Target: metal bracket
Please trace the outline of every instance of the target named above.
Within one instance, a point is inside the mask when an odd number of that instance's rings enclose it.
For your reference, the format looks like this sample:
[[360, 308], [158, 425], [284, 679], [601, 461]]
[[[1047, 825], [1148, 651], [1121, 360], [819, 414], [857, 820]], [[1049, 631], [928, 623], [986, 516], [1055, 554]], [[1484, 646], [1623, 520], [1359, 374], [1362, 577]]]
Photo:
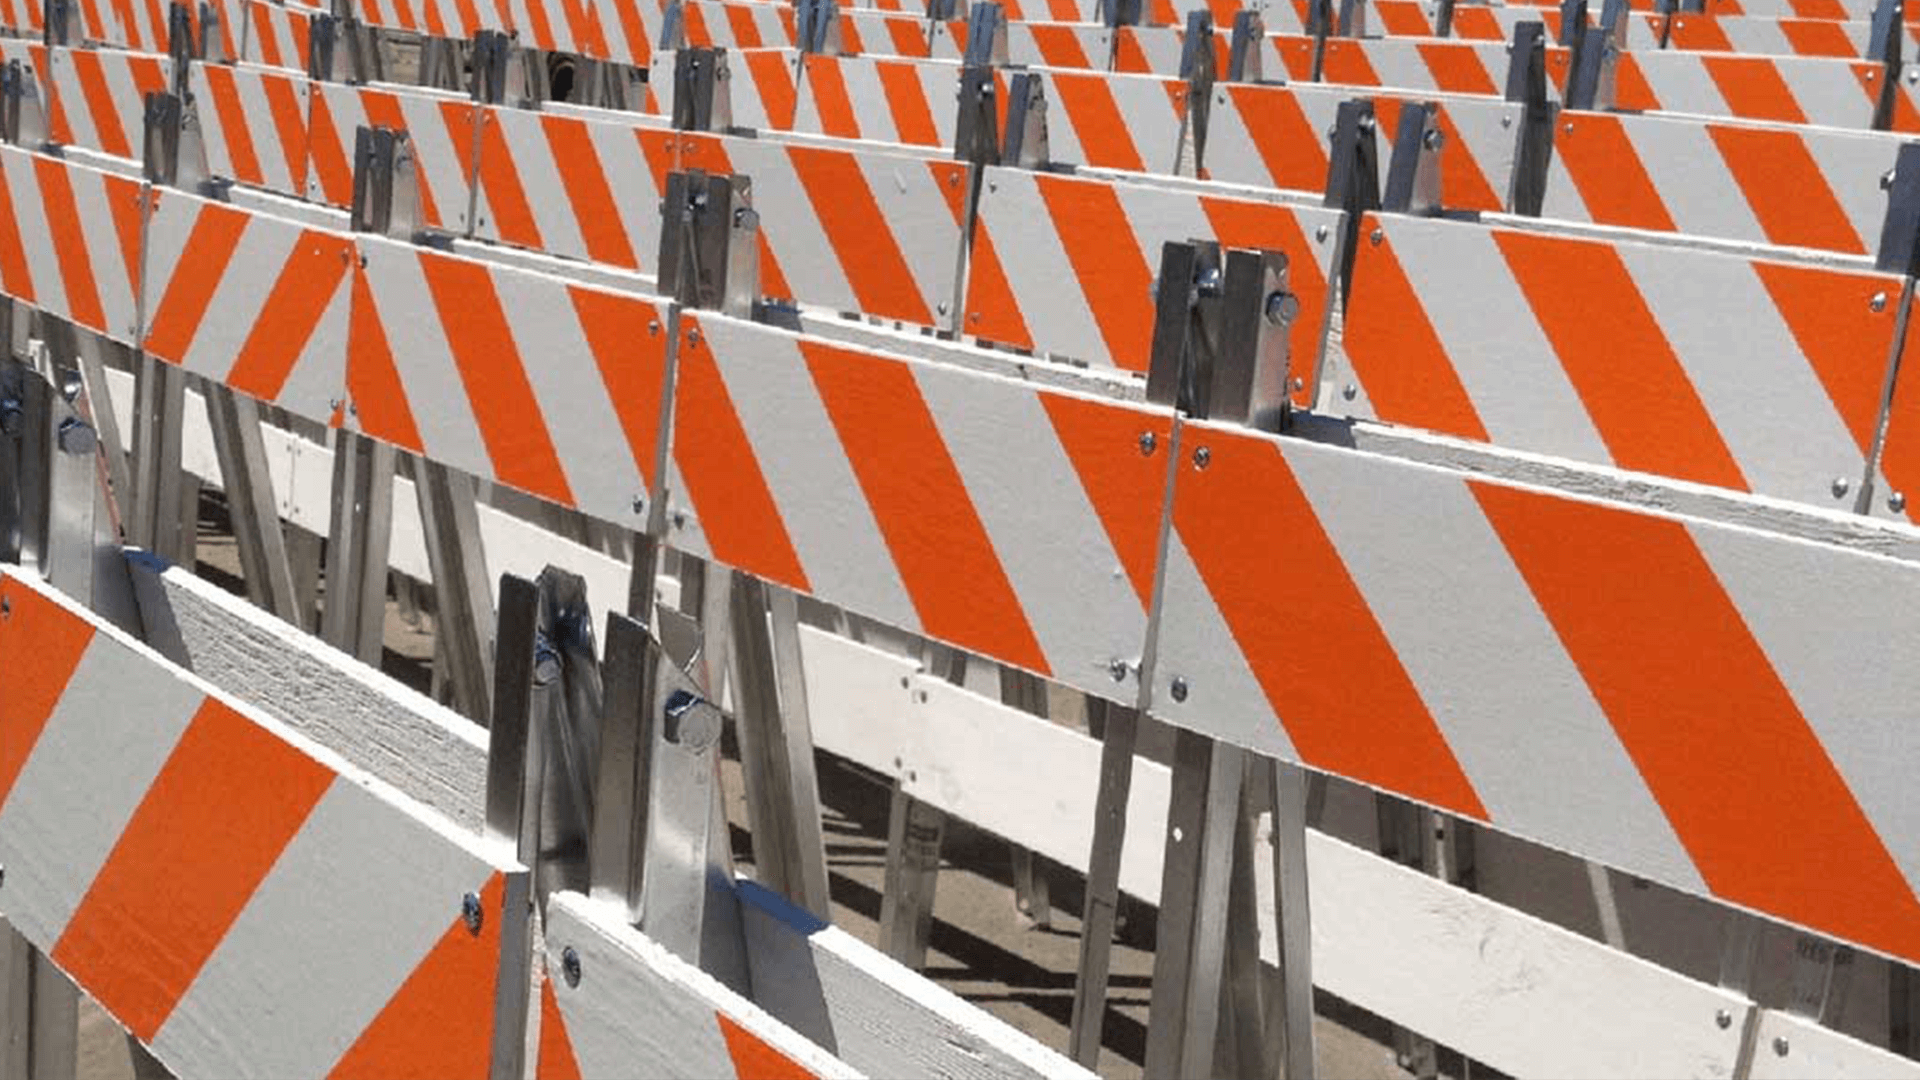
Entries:
[[332, 81], [336, 23], [334, 15], [322, 13], [309, 18], [309, 33], [307, 61], [307, 74], [310, 79], [318, 81]]
[[999, 3], [982, 1], [973, 5], [968, 15], [968, 37], [962, 67], [983, 67], [998, 68], [1008, 64], [1008, 30], [1002, 7]]
[[356, 130], [350, 222], [353, 231], [371, 233], [411, 241], [419, 235], [418, 209], [419, 205], [417, 169], [409, 135], [405, 130], [361, 126]]
[[511, 105], [515, 107], [538, 107], [538, 80], [529, 77], [526, 59], [507, 32], [483, 28], [474, 34], [470, 51], [469, 97], [475, 103], [485, 105]]
[[1032, 170], [1044, 170], [1051, 161], [1046, 117], [1047, 105], [1042, 78], [1038, 73], [1018, 72], [1010, 79], [1008, 112], [999, 163], [1006, 166]]
[[1881, 63], [1882, 68], [1878, 94], [1871, 124], [1872, 130], [1891, 130], [1898, 93], [1902, 65], [1903, 43], [1906, 33], [1904, 14], [1904, 0], [1878, 0], [1874, 8], [1865, 59]]
[[931, 23], [951, 22], [958, 18], [959, 9], [958, 0], [927, 0], [925, 7], [927, 19]]
[[716, 310], [743, 317], [751, 317], [757, 290], [758, 223], [750, 201], [751, 181], [747, 176], [709, 174], [699, 169], [668, 174], [658, 262], [660, 290], [685, 307]]
[[1286, 390], [1289, 360], [1290, 328], [1300, 311], [1299, 299], [1289, 289], [1287, 256], [1274, 250], [1222, 249], [1214, 242], [1198, 240], [1183, 243], [1170, 241], [1163, 246], [1155, 297], [1156, 308], [1147, 385], [1148, 401], [1167, 401], [1195, 419], [1220, 419], [1267, 431], [1283, 431], [1289, 418], [1290, 400]]
[[1508, 199], [1508, 207], [1515, 214], [1538, 217], [1541, 212], [1553, 146], [1555, 121], [1559, 108], [1547, 98], [1545, 30], [1543, 22], [1522, 22], [1515, 27], [1504, 99], [1524, 105], [1516, 137], [1515, 164]]
[[1230, 39], [1227, 81], [1237, 83], [1263, 83], [1263, 43], [1266, 36], [1263, 17], [1258, 11], [1244, 9], [1235, 13]]
[[661, 10], [661, 28], [656, 47], [662, 51], [677, 51], [687, 48], [684, 13], [682, 0], [668, 0]]
[[43, 146], [47, 137], [47, 126], [37, 78], [30, 65], [11, 59], [0, 70], [0, 138], [13, 145], [31, 147]]
[[147, 181], [199, 192], [207, 185], [209, 175], [195, 110], [179, 96], [171, 92], [155, 91], [145, 95], [143, 142], [143, 171]]
[[[1187, 83], [1187, 108], [1182, 120], [1183, 138], [1179, 153], [1181, 162], [1190, 162], [1192, 175], [1199, 176], [1204, 166], [1206, 139], [1214, 86], [1217, 76], [1214, 23], [1211, 11], [1204, 7], [1187, 12], [1178, 77]], [[1185, 152], [1189, 143], [1193, 149], [1189, 160]], [[1185, 169], [1177, 170], [1185, 176]]]
[[345, 42], [348, 68], [346, 78], [349, 83], [357, 85], [385, 81], [385, 65], [381, 42], [381, 28], [368, 25], [353, 17], [347, 17], [337, 24], [338, 35]]
[[1376, 121], [1372, 101], [1364, 99], [1352, 99], [1340, 103], [1331, 142], [1328, 182], [1323, 205], [1343, 211], [1343, 236], [1337, 270], [1343, 296], [1350, 282], [1359, 226], [1363, 214], [1380, 207]]
[[183, 101], [191, 101], [190, 80], [191, 65], [197, 55], [190, 8], [180, 0], [173, 0], [168, 9], [168, 53], [172, 63], [172, 92]]
[[714, 48], [684, 48], [675, 53], [672, 111], [671, 121], [674, 129], [686, 131], [724, 131], [731, 126], [730, 76], [726, 50]]
[[1558, 45], [1577, 50], [1589, 26], [1589, 10], [1587, 0], [1561, 0], [1560, 9], [1560, 25], [1556, 41]]
[[219, 9], [203, 0], [198, 7], [199, 22], [198, 53], [203, 62], [229, 64], [239, 58], [226, 56], [221, 32], [222, 17]]
[[1614, 99], [1616, 70], [1620, 54], [1624, 51], [1628, 16], [1628, 0], [1606, 0], [1599, 26], [1580, 34], [1574, 47], [1571, 68], [1564, 96], [1565, 108], [1583, 110], [1610, 109]]
[[43, 11], [43, 43], [48, 46], [70, 47], [78, 44], [83, 37], [79, 21], [79, 12], [73, 0], [45, 0]]
[[1444, 135], [1438, 125], [1439, 104], [1435, 102], [1408, 103], [1402, 107], [1381, 207], [1385, 211], [1424, 215], [1438, 214], [1442, 207], [1440, 154], [1444, 146]]
[[838, 3], [833, 0], [796, 0], [796, 46], [801, 52], [825, 55], [839, 55], [842, 51]]
[[1894, 169], [1881, 181], [1887, 192], [1887, 207], [1876, 255], [1876, 269], [1908, 276], [1920, 275], [1920, 142], [1907, 142], [1898, 148]]
[[1452, 26], [1455, 14], [1456, 0], [1438, 0], [1433, 18], [1433, 30], [1434, 36], [1444, 38], [1452, 36]]
[[1142, 0], [1099, 0], [1099, 20], [1110, 29], [1139, 25], [1142, 15]]
[[958, 111], [955, 140], [955, 159], [977, 165], [994, 165], [1000, 162], [995, 71], [988, 67], [972, 66], [962, 68], [958, 97]]

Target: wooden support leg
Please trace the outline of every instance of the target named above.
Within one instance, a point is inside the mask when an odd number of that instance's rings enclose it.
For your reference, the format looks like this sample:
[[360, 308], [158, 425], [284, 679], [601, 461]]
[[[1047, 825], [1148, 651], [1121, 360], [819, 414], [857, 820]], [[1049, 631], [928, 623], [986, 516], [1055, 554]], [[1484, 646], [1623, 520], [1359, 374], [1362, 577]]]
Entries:
[[332, 510], [326, 568], [326, 600], [321, 634], [328, 643], [372, 665], [380, 664], [391, 524], [394, 453], [391, 446], [342, 430], [337, 441], [334, 468]]
[[1217, 1009], [1223, 968], [1236, 816], [1240, 813], [1245, 751], [1184, 729], [1177, 733], [1152, 988], [1145, 1071], [1148, 1076], [1200, 1077], [1211, 1073], [1219, 1015]]
[[1094, 698], [1087, 698], [1089, 727], [1102, 730], [1103, 738], [1093, 835], [1082, 920], [1082, 935], [1069, 1040], [1069, 1055], [1085, 1068], [1096, 1068], [1102, 1042], [1113, 938], [1117, 918], [1119, 874], [1138, 728], [1138, 711]]
[[415, 484], [434, 593], [436, 649], [445, 666], [455, 708], [485, 727], [490, 721], [495, 614], [478, 520], [478, 507], [473, 479], [432, 461], [415, 458]]
[[262, 437], [259, 405], [251, 398], [209, 381], [204, 387], [215, 450], [225, 487], [228, 507], [249, 600], [287, 622], [300, 626], [299, 600]]
[[736, 572], [732, 586], [734, 704], [758, 880], [822, 920], [832, 917], [809, 714], [799, 646], [797, 602], [792, 592]]

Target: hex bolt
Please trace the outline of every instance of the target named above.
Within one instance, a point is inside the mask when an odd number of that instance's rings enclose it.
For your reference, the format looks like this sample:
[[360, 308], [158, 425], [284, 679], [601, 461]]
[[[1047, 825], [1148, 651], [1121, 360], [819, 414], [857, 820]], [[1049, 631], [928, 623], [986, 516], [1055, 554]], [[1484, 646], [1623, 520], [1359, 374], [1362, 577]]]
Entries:
[[1142, 456], [1153, 456], [1157, 446], [1157, 438], [1153, 432], [1144, 432], [1139, 435], [1138, 444]]
[[721, 733], [721, 723], [717, 710], [711, 708], [703, 698], [684, 690], [676, 690], [669, 697], [663, 709], [667, 739], [691, 752], [703, 752], [718, 744]]
[[1723, 1009], [1716, 1011], [1715, 1020], [1716, 1026], [1722, 1030], [1730, 1029], [1733, 1018], [1731, 1014], [1728, 1010]]
[[1887, 296], [1885, 292], [1876, 292], [1870, 299], [1869, 307], [1872, 311], [1878, 313], [1885, 310], [1887, 302]]
[[637, 515], [645, 512], [645, 500], [644, 496], [635, 496], [631, 501], [631, 512]]
[[552, 643], [544, 632], [536, 632], [533, 671], [533, 685], [542, 687], [552, 684], [560, 675], [560, 658]]
[[[1896, 178], [1896, 169], [1889, 169], [1880, 177], [1880, 186], [1883, 191], [1890, 190]], [[1920, 68], [1915, 70], [1920, 73]]]
[[1383, 242], [1384, 234], [1382, 229], [1377, 227], [1371, 231], [1369, 239], [1372, 245], [1377, 246]]
[[1785, 1057], [1789, 1054], [1790, 1045], [1788, 1041], [1783, 1035], [1774, 1039], [1772, 1045], [1774, 1051], [1777, 1056]]
[[1887, 507], [1890, 512], [1897, 513], [1903, 512], [1906, 502], [1903, 492], [1894, 491], [1889, 493], [1887, 500]]
[[1264, 305], [1264, 314], [1270, 324], [1283, 327], [1290, 325], [1298, 315], [1300, 306], [1297, 296], [1283, 291], [1276, 291], [1269, 294]]
[[1174, 676], [1170, 683], [1170, 693], [1175, 702], [1183, 702], [1187, 700], [1189, 689], [1188, 684], [1184, 677]]
[[1843, 477], [1835, 477], [1831, 484], [1831, 489], [1832, 493], [1835, 498], [1841, 498], [1845, 496], [1849, 490], [1850, 484], [1847, 478]]
[[1358, 388], [1356, 384], [1352, 383], [1346, 383], [1342, 390], [1342, 395], [1344, 399], [1351, 401], [1357, 398]]
[[1124, 659], [1115, 658], [1109, 661], [1108, 670], [1113, 682], [1120, 683], [1125, 681], [1129, 672], [1129, 666]]
[[567, 985], [571, 988], [575, 988], [579, 985], [582, 975], [580, 958], [576, 950], [570, 946], [566, 946], [562, 952], [562, 973]]
[[1430, 151], [1438, 151], [1443, 147], [1445, 139], [1443, 133], [1437, 129], [1427, 130], [1423, 136], [1423, 146]]
[[1316, 242], [1325, 242], [1330, 234], [1329, 226], [1324, 225], [1316, 226], [1315, 233]]
[[1192, 460], [1195, 468], [1199, 470], [1205, 470], [1210, 463], [1211, 454], [1209, 448], [1205, 446], [1195, 448]]
[[475, 892], [467, 892], [462, 898], [462, 917], [470, 933], [477, 935], [481, 932], [484, 921], [484, 914], [480, 898]]
[[97, 435], [94, 428], [79, 418], [70, 416], [63, 419], [58, 426], [56, 434], [57, 445], [62, 452], [69, 455], [80, 456], [92, 454], [98, 445]]
[[0, 433], [9, 436], [19, 436], [22, 427], [23, 404], [17, 397], [0, 398]]

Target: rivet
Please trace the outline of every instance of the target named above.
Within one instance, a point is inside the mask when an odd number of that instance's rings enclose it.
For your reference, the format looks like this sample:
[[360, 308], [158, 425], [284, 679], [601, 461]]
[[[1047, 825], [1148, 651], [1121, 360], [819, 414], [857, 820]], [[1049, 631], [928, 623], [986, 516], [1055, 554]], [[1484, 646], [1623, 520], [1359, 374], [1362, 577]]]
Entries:
[[659, 320], [655, 319], [650, 321], [648, 329], [649, 334], [655, 336], [659, 334], [661, 327]]
[[1878, 313], [1884, 311], [1887, 303], [1887, 297], [1885, 292], [1877, 292], [1871, 297], [1869, 306], [1872, 311]]
[[1570, 121], [1564, 125], [1563, 130], [1566, 133], [1570, 134], [1574, 131], [1574, 126]]
[[944, 316], [949, 312], [949, 305], [945, 300], [937, 303], [936, 308], [939, 315]]
[[1880, 186], [1883, 191], [1890, 190], [1896, 178], [1896, 169], [1888, 169], [1880, 178]]
[[642, 496], [635, 496], [631, 501], [631, 509], [634, 514], [640, 514], [644, 512], [645, 508], [645, 498]]
[[1788, 1040], [1783, 1036], [1774, 1038], [1772, 1045], [1774, 1051], [1777, 1056], [1784, 1057], [1788, 1055], [1790, 1047]]
[[686, 526], [686, 515], [684, 511], [680, 510], [675, 510], [672, 516], [672, 524], [676, 530], [683, 530]]
[[960, 175], [958, 171], [949, 172], [948, 179], [948, 183], [950, 187], [957, 187], [960, 181]]
[[1348, 383], [1342, 388], [1342, 395], [1344, 399], [1351, 401], [1357, 397], [1358, 389], [1356, 384]]
[[1315, 235], [1316, 242], [1325, 242], [1329, 235], [1329, 227], [1325, 225], [1316, 226]]
[[1836, 477], [1831, 484], [1831, 490], [1834, 497], [1839, 498], [1844, 497], [1847, 493], [1850, 487], [1850, 483], [1846, 477]]
[[1157, 444], [1157, 438], [1153, 432], [1144, 432], [1139, 435], [1138, 443], [1140, 451], [1143, 456], [1151, 456], [1155, 451]]
[[1906, 74], [1906, 78], [1909, 85], [1920, 83], [1920, 68], [1909, 68]]
[[1441, 149], [1444, 143], [1444, 134], [1436, 128], [1426, 132], [1423, 136], [1423, 144], [1426, 149], [1432, 151], [1437, 151]]
[[1903, 512], [1906, 501], [1903, 493], [1897, 491], [1889, 493], [1887, 500], [1887, 506], [1890, 511], [1896, 513]]
[[1125, 682], [1129, 671], [1129, 667], [1126, 661], [1117, 657], [1109, 661], [1108, 669], [1111, 679], [1117, 683]]
[[1187, 681], [1182, 676], [1174, 676], [1170, 684], [1170, 693], [1175, 702], [1183, 702], [1188, 698], [1189, 688]]
[[701, 340], [701, 335], [698, 328], [693, 328], [688, 333], [688, 342], [693, 345], [698, 345]]
[[581, 963], [577, 951], [569, 945], [562, 950], [562, 974], [567, 984], [570, 988], [578, 986], [581, 979]]
[[1865, 81], [1870, 82], [1875, 80], [1877, 72], [1869, 71], [1864, 76]]
[[76, 417], [69, 416], [63, 419], [58, 426], [56, 434], [57, 445], [62, 452], [74, 456], [81, 456], [93, 453], [98, 444], [95, 428]]
[[1725, 1030], [1731, 1027], [1733, 1018], [1731, 1014], [1728, 1010], [1723, 1009], [1716, 1011], [1715, 1021], [1718, 1028]]
[[1296, 375], [1291, 381], [1292, 389], [1297, 392], [1304, 389], [1304, 380]]
[[1503, 116], [1500, 121], [1502, 128], [1511, 128], [1513, 120], [1511, 116]]
[[484, 918], [480, 897], [475, 892], [467, 892], [464, 896], [462, 902], [462, 917], [470, 933], [477, 935], [481, 932]]
[[997, 193], [997, 183], [990, 181], [987, 186], [989, 193]]
[[1195, 468], [1199, 470], [1205, 470], [1210, 463], [1211, 454], [1209, 448], [1205, 446], [1195, 448], [1192, 460]]
[[1370, 243], [1376, 246], [1380, 244], [1384, 238], [1384, 234], [1382, 229], [1376, 227], [1370, 234]]
[[338, 398], [329, 399], [329, 412], [337, 412], [342, 409], [344, 402]]

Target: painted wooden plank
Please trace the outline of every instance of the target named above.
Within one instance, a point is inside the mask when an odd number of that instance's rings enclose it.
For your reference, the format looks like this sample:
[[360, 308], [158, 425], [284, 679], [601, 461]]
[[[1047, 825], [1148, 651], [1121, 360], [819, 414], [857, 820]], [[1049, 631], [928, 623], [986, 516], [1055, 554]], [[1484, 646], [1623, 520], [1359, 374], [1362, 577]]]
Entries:
[[1877, 1078], [1881, 1080], [1909, 1080], [1920, 1077], [1920, 1063], [1821, 1026], [1815, 1020], [1767, 1009], [1760, 1014], [1750, 1075], [1751, 1080], [1796, 1080], [1803, 1077], [1844, 1078]]

